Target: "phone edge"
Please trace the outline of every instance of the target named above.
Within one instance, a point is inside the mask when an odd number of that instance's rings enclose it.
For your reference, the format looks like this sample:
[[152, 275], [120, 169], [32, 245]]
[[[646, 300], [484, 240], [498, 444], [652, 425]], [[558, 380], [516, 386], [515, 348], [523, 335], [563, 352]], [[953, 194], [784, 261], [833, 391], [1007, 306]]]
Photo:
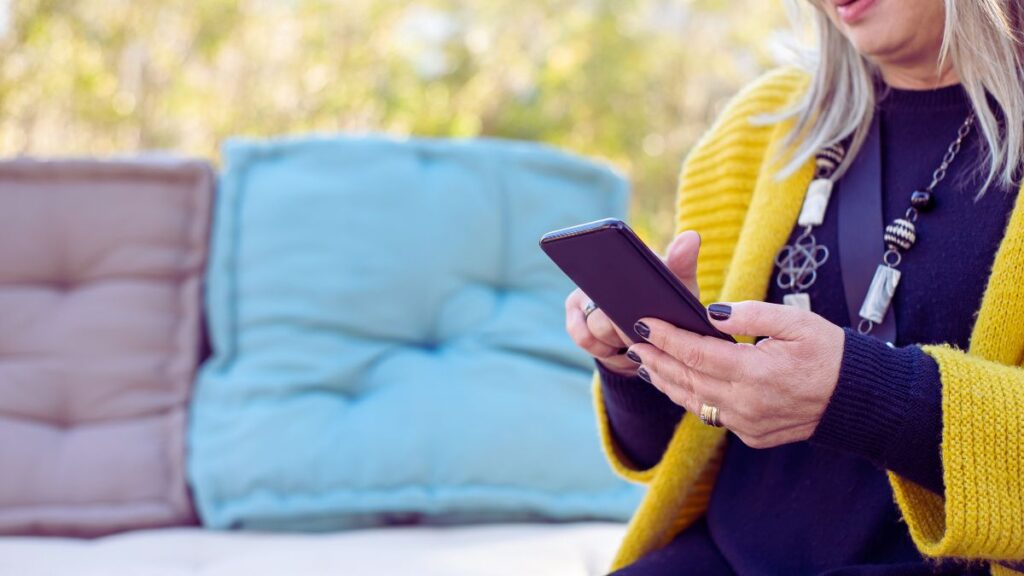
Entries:
[[703, 316], [707, 327], [714, 331], [716, 337], [727, 341], [736, 342], [735, 338], [714, 326], [707, 317], [706, 309], [696, 296], [686, 288], [661, 259], [639, 237], [623, 220], [615, 218], [606, 218], [548, 232], [543, 235], [539, 242], [541, 248], [545, 251], [546, 245], [556, 241], [570, 238], [584, 234], [596, 232], [607, 229], [614, 229], [624, 236], [630, 244], [669, 284], [696, 314]]

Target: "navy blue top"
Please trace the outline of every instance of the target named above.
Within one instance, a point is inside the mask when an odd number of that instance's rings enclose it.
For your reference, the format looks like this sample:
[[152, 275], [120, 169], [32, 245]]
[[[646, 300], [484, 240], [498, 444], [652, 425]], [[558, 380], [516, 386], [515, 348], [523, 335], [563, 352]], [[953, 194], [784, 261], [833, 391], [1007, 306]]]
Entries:
[[[837, 388], [812, 439], [767, 450], [752, 450], [731, 434], [706, 516], [663, 548], [616, 574], [653, 576], [669, 574], [902, 575], [988, 573], [984, 566], [926, 562], [916, 549], [898, 511], [885, 471], [890, 470], [942, 494], [941, 433], [941, 381], [936, 363], [916, 345], [944, 342], [966, 349], [994, 257], [1005, 229], [1018, 190], [992, 187], [980, 201], [974, 199], [983, 181], [980, 130], [974, 129], [934, 197], [934, 208], [919, 218], [917, 243], [903, 256], [901, 281], [893, 304], [897, 327], [895, 349], [848, 328]], [[880, 102], [884, 216], [887, 223], [905, 213], [911, 191], [925, 187], [971, 108], [960, 85], [929, 91], [888, 90]], [[683, 410], [641, 379], [615, 376], [599, 366], [611, 429], [627, 457], [641, 469], [658, 463]], [[849, 316], [845, 299], [839, 258], [828, 258], [809, 292], [814, 311], [839, 326], [849, 326]], [[837, 254], [837, 195], [857, 192], [838, 182], [825, 220], [814, 236]], [[774, 278], [765, 300], [781, 304], [784, 292], [774, 284]], [[879, 259], [884, 251], [882, 238], [864, 238], [878, 244]]]

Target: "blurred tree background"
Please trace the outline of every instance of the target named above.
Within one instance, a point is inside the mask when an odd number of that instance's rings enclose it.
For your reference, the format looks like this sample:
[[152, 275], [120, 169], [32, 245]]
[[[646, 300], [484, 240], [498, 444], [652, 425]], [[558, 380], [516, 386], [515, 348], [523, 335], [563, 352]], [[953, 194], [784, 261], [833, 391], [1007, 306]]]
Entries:
[[675, 181], [682, 159], [730, 95], [773, 63], [771, 47], [789, 33], [780, 0], [203, 0], [188, 2], [159, 0], [0, 0], [0, 155], [105, 155], [157, 149], [217, 158], [219, 142], [231, 135], [271, 136], [312, 131], [458, 137], [486, 136], [535, 140], [608, 161], [628, 175], [634, 184], [633, 225], [659, 247], [671, 236]]

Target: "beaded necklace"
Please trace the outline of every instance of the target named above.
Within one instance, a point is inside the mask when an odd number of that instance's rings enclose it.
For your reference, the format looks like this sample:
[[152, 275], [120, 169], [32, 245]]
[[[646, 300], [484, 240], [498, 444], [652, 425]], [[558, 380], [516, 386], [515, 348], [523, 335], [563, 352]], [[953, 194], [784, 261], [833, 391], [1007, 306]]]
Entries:
[[[784, 304], [810, 310], [811, 306], [808, 290], [817, 280], [817, 270], [830, 258], [828, 247], [817, 243], [813, 233], [814, 228], [822, 224], [834, 184], [835, 171], [845, 158], [846, 148], [841, 142], [827, 147], [817, 154], [815, 177], [807, 188], [797, 224], [804, 229], [797, 238], [778, 252], [774, 262], [779, 269], [776, 282], [779, 287], [790, 292], [783, 297]], [[883, 238], [886, 249], [876, 270], [858, 314], [861, 319], [857, 327], [859, 333], [868, 334], [878, 324], [882, 322], [890, 306], [901, 275], [899, 268], [903, 254], [913, 246], [917, 237], [916, 223], [921, 213], [926, 212], [933, 206], [932, 198], [935, 188], [945, 177], [950, 166], [957, 156], [964, 140], [971, 131], [975, 118], [973, 111], [968, 116], [958, 130], [956, 139], [949, 146], [938, 168], [933, 172], [931, 182], [927, 187], [912, 192], [909, 206], [903, 217], [894, 219], [884, 230]]]

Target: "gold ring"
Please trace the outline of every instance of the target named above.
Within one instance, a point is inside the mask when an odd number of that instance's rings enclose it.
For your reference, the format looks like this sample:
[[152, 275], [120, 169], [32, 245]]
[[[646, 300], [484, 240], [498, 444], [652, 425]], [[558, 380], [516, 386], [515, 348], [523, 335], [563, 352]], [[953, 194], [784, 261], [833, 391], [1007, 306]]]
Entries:
[[584, 307], [583, 311], [585, 319], [588, 319], [591, 314], [598, 309], [597, 305], [590, 299]]
[[717, 407], [703, 403], [701, 403], [699, 417], [703, 424], [713, 427], [723, 427], [719, 420], [719, 410]]

